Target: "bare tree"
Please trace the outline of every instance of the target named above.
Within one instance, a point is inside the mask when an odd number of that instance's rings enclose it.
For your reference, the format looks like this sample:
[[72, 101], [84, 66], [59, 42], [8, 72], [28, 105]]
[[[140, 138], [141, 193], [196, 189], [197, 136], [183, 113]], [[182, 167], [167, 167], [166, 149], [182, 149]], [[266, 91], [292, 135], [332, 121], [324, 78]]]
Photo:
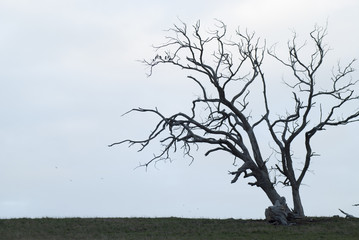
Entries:
[[[314, 46], [314, 51], [302, 57], [302, 52], [306, 45], [297, 45], [296, 35], [288, 44], [288, 58], [280, 58], [272, 48], [267, 49], [265, 41], [255, 37], [254, 33], [235, 31], [235, 37], [228, 38], [227, 27], [223, 22], [218, 21], [213, 31], [202, 32], [199, 21], [189, 29], [186, 24], [176, 25], [169, 30], [166, 43], [156, 47], [157, 55], [152, 59], [143, 62], [150, 67], [149, 76], [154, 68], [162, 64], [172, 65], [189, 73], [188, 78], [198, 86], [200, 96], [192, 101], [192, 107], [187, 113], [179, 112], [166, 117], [157, 109], [149, 109], [137, 108], [130, 111], [151, 113], [159, 117], [158, 123], [147, 138], [142, 140], [133, 140], [129, 139], [114, 143], [109, 146], [125, 143], [132, 145], [139, 145], [141, 152], [150, 142], [158, 140], [164, 148], [143, 166], [147, 166], [157, 161], [170, 158], [179, 148], [184, 150], [184, 154], [192, 158], [191, 152], [203, 144], [209, 146], [205, 155], [220, 151], [230, 153], [241, 165], [229, 172], [233, 177], [232, 183], [236, 182], [242, 174], [246, 178], [254, 178], [248, 185], [260, 187], [273, 204], [282, 198], [274, 187], [279, 183], [291, 187], [294, 207], [293, 212], [300, 216], [304, 216], [304, 210], [301, 202], [299, 189], [308, 170], [314, 153], [311, 146], [311, 140], [315, 134], [329, 126], [338, 126], [358, 121], [359, 111], [346, 108], [351, 107], [350, 103], [359, 100], [353, 89], [358, 81], [352, 81], [349, 76], [354, 71], [352, 67], [354, 60], [343, 68], [339, 66], [332, 74], [331, 78], [322, 86], [317, 86], [316, 78], [318, 70], [322, 64], [328, 50], [323, 43], [327, 28], [316, 27], [310, 34], [310, 39]], [[284, 114], [272, 113], [271, 109], [268, 82], [264, 74], [263, 60], [265, 56], [271, 56], [292, 72], [292, 81], [286, 81], [286, 89], [293, 94], [291, 111], [284, 109]], [[271, 150], [279, 154], [278, 163], [268, 166], [270, 157], [264, 158], [261, 149], [269, 145], [261, 146], [260, 142], [262, 135], [255, 132], [259, 126], [265, 127], [272, 142]], [[297, 139], [302, 141], [306, 153], [303, 166], [299, 171], [295, 169], [295, 162], [293, 144]], [[270, 175], [271, 170], [276, 170], [275, 179]], [[282, 181], [276, 180], [283, 176]]]

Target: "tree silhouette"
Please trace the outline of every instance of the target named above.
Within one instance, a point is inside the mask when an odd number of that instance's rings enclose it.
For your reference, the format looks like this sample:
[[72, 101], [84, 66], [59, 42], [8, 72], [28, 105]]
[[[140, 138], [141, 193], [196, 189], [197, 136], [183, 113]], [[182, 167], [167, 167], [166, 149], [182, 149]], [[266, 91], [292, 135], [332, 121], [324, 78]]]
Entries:
[[[359, 111], [351, 103], [359, 99], [354, 90], [357, 83], [349, 77], [354, 70], [352, 66], [355, 60], [343, 67], [338, 64], [327, 79], [318, 81], [317, 76], [328, 49], [323, 40], [327, 33], [327, 28], [317, 27], [309, 34], [312, 51], [308, 53], [307, 44], [298, 45], [296, 34], [288, 43], [288, 57], [280, 58], [273, 47], [267, 48], [266, 43], [252, 33], [237, 30], [234, 37], [228, 37], [227, 26], [222, 22], [218, 21], [213, 31], [202, 32], [199, 20], [190, 30], [184, 22], [169, 29], [166, 43], [156, 47], [157, 54], [153, 59], [142, 61], [150, 67], [149, 76], [157, 65], [169, 64], [189, 73], [188, 78], [198, 86], [200, 96], [192, 100], [192, 107], [188, 113], [179, 112], [166, 117], [157, 109], [136, 108], [131, 111], [155, 114], [160, 119], [149, 136], [142, 140], [133, 140], [129, 139], [114, 143], [109, 146], [125, 143], [132, 145], [140, 145], [140, 152], [152, 141], [159, 141], [163, 147], [160, 152], [143, 165], [147, 166], [156, 161], [171, 158], [171, 153], [183, 148], [185, 155], [192, 157], [191, 153], [203, 144], [208, 146], [206, 156], [214, 152], [223, 151], [231, 154], [241, 165], [235, 170], [229, 172], [233, 177], [232, 183], [236, 182], [242, 174], [244, 178], [255, 179], [247, 184], [261, 188], [273, 204], [282, 198], [275, 188], [278, 183], [291, 187], [294, 207], [293, 212], [300, 217], [304, 215], [299, 189], [310, 166], [312, 158], [315, 154], [310, 143], [314, 135], [327, 127], [343, 125], [358, 121]], [[291, 76], [285, 83], [286, 90], [292, 94], [292, 98], [285, 103], [291, 105], [291, 110], [284, 109], [280, 114], [273, 112], [268, 91], [270, 87], [263, 70], [264, 59], [268, 56], [281, 63], [283, 67], [290, 70]], [[255, 132], [259, 126], [267, 128], [271, 141], [271, 149], [278, 157], [276, 164], [263, 157], [262, 150], [269, 145], [260, 145], [261, 131]], [[301, 144], [305, 150], [305, 158], [299, 160], [304, 163], [298, 171], [293, 149], [294, 142]], [[270, 176], [270, 171], [276, 171], [274, 178]]]

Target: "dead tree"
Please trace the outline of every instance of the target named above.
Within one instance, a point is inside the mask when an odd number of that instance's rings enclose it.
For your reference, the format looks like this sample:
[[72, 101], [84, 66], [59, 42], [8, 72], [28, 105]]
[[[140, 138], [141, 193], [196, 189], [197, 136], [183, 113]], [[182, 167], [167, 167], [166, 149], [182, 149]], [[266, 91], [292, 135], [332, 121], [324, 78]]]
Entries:
[[[323, 61], [327, 51], [322, 41], [326, 33], [326, 29], [316, 27], [309, 35], [314, 45], [314, 52], [308, 55], [309, 61], [303, 60], [300, 53], [304, 46], [297, 46], [295, 35], [288, 45], [289, 60], [283, 60], [271, 49], [267, 50], [265, 41], [256, 38], [254, 33], [236, 31], [235, 37], [229, 39], [225, 23], [218, 22], [214, 31], [202, 32], [199, 21], [189, 30], [186, 24], [176, 25], [169, 31], [166, 43], [154, 48], [158, 51], [153, 59], [143, 61], [149, 68], [149, 76], [158, 65], [171, 65], [188, 72], [188, 78], [198, 86], [200, 96], [192, 101], [192, 106], [188, 113], [180, 112], [165, 117], [158, 109], [135, 108], [131, 111], [154, 114], [159, 118], [158, 123], [147, 138], [142, 140], [129, 139], [113, 143], [109, 146], [125, 143], [132, 145], [139, 145], [141, 152], [150, 142], [158, 140], [164, 148], [143, 166], [147, 166], [157, 161], [170, 158], [172, 152], [182, 149], [186, 155], [192, 158], [191, 152], [202, 144], [210, 147], [204, 156], [221, 151], [231, 154], [241, 165], [235, 170], [229, 172], [233, 177], [232, 184], [241, 177], [254, 179], [248, 185], [260, 187], [274, 205], [282, 199], [276, 190], [275, 185], [279, 182], [271, 181], [270, 170], [275, 169], [284, 179], [281, 183], [292, 188], [294, 212], [300, 216], [305, 216], [300, 197], [299, 190], [314, 153], [311, 146], [311, 141], [314, 135], [328, 126], [344, 125], [358, 120], [359, 110], [339, 112], [349, 103], [358, 99], [353, 89], [357, 82], [347, 78], [353, 70], [351, 61], [345, 68], [338, 68], [326, 84], [327, 90], [316, 86], [316, 74]], [[287, 88], [293, 95], [293, 107], [291, 112], [285, 109], [281, 116], [271, 111], [270, 98], [268, 92], [269, 87], [263, 69], [264, 56], [271, 56], [292, 71], [294, 82], [286, 82]], [[260, 125], [268, 129], [268, 135], [276, 145], [275, 150], [280, 156], [279, 163], [268, 166], [270, 159], [263, 156], [261, 149], [268, 146], [268, 142], [262, 146], [259, 141], [262, 135], [255, 132]], [[306, 153], [302, 169], [296, 173], [292, 146], [293, 142], [304, 135], [303, 143]], [[255, 105], [253, 100], [261, 102], [261, 106]]]

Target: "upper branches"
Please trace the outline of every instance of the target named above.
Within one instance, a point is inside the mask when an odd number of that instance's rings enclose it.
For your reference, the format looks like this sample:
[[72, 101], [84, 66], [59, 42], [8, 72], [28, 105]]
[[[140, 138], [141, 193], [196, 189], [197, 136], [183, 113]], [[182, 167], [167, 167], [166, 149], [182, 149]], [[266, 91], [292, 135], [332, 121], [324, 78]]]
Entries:
[[[323, 41], [327, 33], [327, 28], [316, 27], [309, 35], [312, 48], [308, 51], [308, 43], [298, 44], [296, 33], [288, 44], [288, 55], [286, 59], [277, 55], [274, 48], [266, 50], [266, 42], [256, 37], [254, 33], [237, 31], [234, 37], [228, 37], [226, 24], [218, 20], [214, 30], [204, 31], [199, 21], [189, 28], [184, 22], [168, 30], [168, 35], [165, 43], [155, 46], [156, 54], [151, 60], [142, 60], [149, 68], [149, 75], [152, 75], [154, 68], [160, 65], [170, 65], [188, 72], [188, 78], [198, 86], [199, 92], [198, 98], [192, 100], [192, 106], [188, 113], [175, 113], [166, 117], [157, 109], [133, 109], [132, 111], [155, 114], [159, 119], [158, 123], [144, 140], [137, 141], [128, 139], [111, 145], [126, 143], [140, 146], [140, 152], [156, 139], [164, 146], [161, 151], [145, 164], [146, 166], [154, 161], [170, 158], [170, 152], [182, 149], [184, 153], [192, 158], [191, 151], [200, 144], [205, 144], [210, 147], [204, 155], [219, 151], [224, 151], [243, 161], [243, 165], [236, 171], [231, 173], [234, 177], [234, 183], [243, 172], [245, 177], [253, 176], [258, 180], [251, 185], [259, 185], [268, 174], [266, 162], [263, 158], [257, 137], [254, 130], [258, 125], [265, 123], [273, 140], [277, 144], [281, 158], [276, 168], [287, 178], [284, 182], [292, 185], [299, 185], [308, 169], [312, 155], [311, 138], [326, 126], [336, 126], [358, 121], [359, 111], [342, 111], [343, 108], [358, 99], [355, 90], [357, 82], [348, 77], [353, 71], [354, 60], [342, 68], [339, 64], [324, 88], [318, 85], [318, 71], [322, 65], [328, 49]], [[262, 67], [267, 54], [290, 69], [293, 78], [285, 83], [293, 97], [292, 110], [283, 115], [273, 118], [266, 79]], [[305, 163], [297, 179], [295, 175], [291, 145], [294, 140], [303, 135], [306, 152]]]
[[[296, 34], [288, 44], [288, 60], [284, 60], [278, 56], [273, 49], [268, 51], [268, 54], [275, 58], [284, 65], [290, 68], [295, 78], [290, 82], [286, 82], [287, 86], [292, 89], [294, 102], [294, 111], [285, 116], [271, 122], [268, 122], [269, 126], [277, 140], [286, 143], [290, 143], [307, 127], [310, 120], [310, 114], [319, 114], [319, 122], [317, 127], [327, 125], [334, 125], [340, 122], [333, 119], [337, 110], [351, 101], [359, 99], [354, 93], [354, 88], [357, 82], [351, 80], [350, 75], [354, 70], [352, 66], [355, 60], [352, 61], [343, 68], [339, 64], [336, 72], [333, 70], [331, 79], [325, 83], [326, 89], [318, 86], [316, 77], [318, 70], [322, 64], [328, 50], [323, 40], [327, 33], [327, 28], [317, 27], [310, 33], [310, 35], [314, 49], [312, 53], [305, 52], [310, 58], [303, 57], [300, 53], [305, 51], [306, 43], [301, 45], [297, 45], [297, 38]], [[278, 136], [278, 130], [274, 131], [276, 127], [282, 128], [280, 136]], [[313, 111], [316, 106], [321, 110]], [[324, 112], [322, 106], [329, 110]], [[354, 117], [347, 116], [352, 120]]]
[[[253, 33], [247, 33], [243, 34], [238, 30], [236, 36], [236, 41], [224, 39], [227, 33], [227, 26], [222, 22], [218, 21], [216, 28], [203, 34], [201, 30], [200, 22], [198, 22], [192, 27], [192, 31], [189, 31], [187, 26], [184, 22], [181, 26], [176, 25], [167, 31], [174, 36], [167, 36], [167, 42], [161, 45], [155, 47], [157, 54], [153, 59], [142, 61], [150, 67], [149, 75], [151, 75], [154, 67], [160, 64], [170, 64], [185, 70], [189, 70], [193, 74], [188, 77], [194, 81], [200, 87], [204, 99], [208, 99], [208, 92], [214, 93], [204, 86], [208, 86], [214, 89], [220, 101], [227, 100], [233, 105], [240, 102], [243, 111], [247, 106], [245, 99], [249, 92], [249, 87], [258, 76], [258, 69], [263, 62], [265, 45], [261, 46], [260, 39], [256, 39]], [[227, 89], [233, 87], [233, 83], [238, 83], [239, 81], [242, 85], [236, 89], [240, 89], [237, 93]], [[201, 79], [196, 78], [200, 73]], [[231, 93], [231, 96], [226, 95]]]
[[236, 32], [235, 40], [227, 38], [227, 27], [222, 21], [217, 21], [215, 29], [203, 32], [199, 21], [189, 28], [184, 22], [168, 30], [168, 35], [165, 43], [154, 47], [156, 51], [155, 57], [149, 60], [142, 60], [149, 68], [149, 75], [152, 75], [154, 68], [162, 64], [171, 65], [189, 72], [188, 78], [194, 82], [199, 88], [200, 94], [198, 98], [193, 100], [190, 114], [176, 113], [170, 116], [164, 116], [156, 109], [135, 109], [131, 111], [154, 113], [160, 120], [146, 139], [140, 141], [126, 140], [110, 145], [121, 144], [126, 142], [132, 145], [141, 145], [140, 152], [154, 139], [158, 139], [163, 146], [163, 150], [144, 165], [147, 165], [154, 161], [170, 157], [170, 151], [177, 151], [179, 144], [185, 155], [191, 156], [192, 145], [206, 144], [210, 147], [205, 155], [219, 151], [229, 152], [236, 158], [248, 163], [246, 166], [251, 166], [250, 172], [255, 168], [262, 169], [266, 168], [260, 152], [260, 148], [253, 130], [263, 119], [260, 114], [257, 119], [251, 117], [251, 113], [249, 97], [254, 84], [259, 75], [265, 52], [265, 45], [251, 33], [242, 34], [240, 30]]

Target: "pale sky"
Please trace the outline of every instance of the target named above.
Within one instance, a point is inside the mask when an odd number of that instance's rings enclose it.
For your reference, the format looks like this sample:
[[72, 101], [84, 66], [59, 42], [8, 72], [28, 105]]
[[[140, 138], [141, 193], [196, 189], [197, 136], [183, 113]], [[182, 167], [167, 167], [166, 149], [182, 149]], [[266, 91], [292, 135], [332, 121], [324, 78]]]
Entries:
[[[122, 117], [123, 113], [134, 107], [156, 107], [167, 113], [188, 107], [184, 103], [197, 94], [198, 88], [190, 89], [182, 74], [163, 68], [158, 69], [150, 79], [146, 77], [146, 67], [136, 60], [153, 57], [152, 44], [163, 43], [165, 34], [164, 30], [179, 22], [178, 18], [191, 25], [200, 19], [203, 24], [209, 26], [214, 23], [215, 18], [223, 20], [231, 29], [248, 29], [284, 49], [294, 30], [305, 40], [315, 24], [324, 26], [328, 21], [328, 34], [326, 41], [331, 48], [326, 63], [329, 67], [336, 64], [338, 60], [344, 63], [359, 57], [359, 35], [357, 24], [359, 20], [359, 2], [355, 0], [328, 1], [288, 0], [156, 1], [35, 0], [0, 0], [0, 194], [0, 218], [37, 217], [154, 217], [235, 218], [263, 218], [265, 208], [271, 204], [260, 189], [248, 186], [246, 181], [241, 178], [234, 184], [230, 183], [232, 177], [226, 173], [233, 169], [231, 156], [218, 154], [205, 158], [200, 150], [193, 164], [189, 166], [189, 160], [182, 158], [181, 154], [175, 155], [173, 162], [160, 163], [147, 169], [134, 169], [139, 163], [150, 159], [160, 146], [154, 143], [146, 152], [138, 153], [136, 148], [129, 148], [125, 145], [112, 148], [106, 147], [113, 142], [127, 138], [140, 138], [149, 133], [155, 121], [148, 116], [135, 114]], [[338, 207], [359, 217], [359, 210], [351, 205], [359, 202], [358, 147], [357, 135], [359, 128], [359, 123], [320, 133], [313, 146], [315, 152], [322, 154], [314, 160], [311, 168], [313, 172], [308, 174], [301, 189], [302, 199], [306, 214], [310, 216], [328, 216], [339, 214]], [[287, 198], [290, 208], [292, 204], [289, 189], [278, 187], [279, 193]], [[352, 79], [359, 79], [359, 72], [355, 72]], [[281, 68], [272, 70], [280, 75]]]

